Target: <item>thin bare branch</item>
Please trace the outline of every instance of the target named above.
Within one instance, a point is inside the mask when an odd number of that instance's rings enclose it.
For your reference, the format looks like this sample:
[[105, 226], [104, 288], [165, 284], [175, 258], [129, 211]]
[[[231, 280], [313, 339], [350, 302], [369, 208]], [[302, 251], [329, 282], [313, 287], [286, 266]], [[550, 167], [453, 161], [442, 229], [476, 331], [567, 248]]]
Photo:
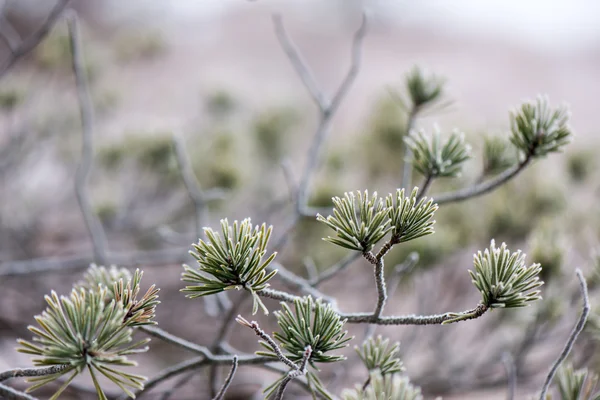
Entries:
[[173, 135], [173, 146], [181, 174], [183, 180], [188, 194], [194, 205], [195, 217], [195, 230], [197, 238], [200, 238], [202, 234], [202, 224], [207, 221], [207, 212], [206, 203], [202, 189], [193, 170], [192, 165], [187, 154], [182, 138], [177, 135]]
[[[402, 178], [401, 187], [408, 191], [412, 189], [411, 185], [412, 177], [412, 151], [409, 145], [405, 145], [404, 153], [403, 173]], [[410, 134], [414, 126], [419, 109], [413, 106], [408, 114], [407, 125], [405, 133], [406, 135]]]
[[3, 10], [0, 10], [0, 37], [6, 44], [12, 53], [15, 53], [18, 49], [18, 47], [22, 41], [20, 36], [4, 15]]
[[293, 67], [311, 96], [320, 109], [324, 109], [328, 107], [328, 102], [315, 80], [314, 75], [305, 61], [300, 51], [288, 34], [283, 24], [281, 15], [275, 13], [272, 17], [276, 35], [282, 48], [291, 62]]
[[[214, 355], [207, 347], [196, 344], [179, 337], [154, 326], [141, 326], [139, 329], [158, 339], [185, 349], [192, 352], [202, 355], [206, 359], [208, 363], [215, 364], [231, 364], [233, 357], [230, 355]], [[262, 357], [251, 355], [243, 354], [238, 356], [238, 360], [239, 364], [259, 364], [274, 361], [268, 357]]]
[[91, 206], [87, 187], [92, 166], [94, 153], [93, 146], [94, 114], [92, 101], [85, 69], [79, 24], [75, 13], [70, 13], [68, 18], [69, 40], [72, 57], [72, 67], [75, 77], [82, 129], [82, 143], [80, 163], [75, 174], [75, 193], [89, 234], [93, 244], [94, 254], [94, 260], [99, 263], [106, 264], [107, 260], [106, 254], [107, 248], [105, 233], [101, 223]]
[[576, 340], [584, 328], [586, 322], [590, 312], [590, 305], [588, 293], [587, 283], [580, 269], [576, 269], [576, 274], [579, 280], [582, 300], [583, 304], [581, 314], [568, 339], [563, 349], [556, 360], [553, 364], [547, 376], [541, 391], [539, 399], [542, 400], [546, 400], [546, 395], [548, 391], [556, 372], [562, 363], [567, 357], [571, 351]]
[[307, 161], [306, 161], [298, 189], [296, 207], [299, 214], [304, 214], [304, 207], [308, 206], [309, 189], [313, 176], [317, 166], [321, 148], [328, 134], [331, 121], [341, 102], [348, 92], [360, 68], [362, 59], [361, 55], [362, 43], [367, 31], [367, 23], [366, 14], [363, 14], [362, 22], [354, 36], [351, 50], [352, 54], [351, 64], [347, 74], [333, 97], [333, 100], [326, 107], [320, 106], [320, 118], [317, 129], [309, 149]]
[[341, 260], [323, 272], [324, 273], [319, 274], [317, 278], [310, 281], [310, 284], [315, 287], [330, 279], [335, 276], [340, 272], [347, 268], [352, 262], [356, 260], [361, 256], [359, 252], [352, 252]]
[[221, 389], [214, 398], [214, 400], [219, 400], [223, 399], [224, 396], [232, 381], [236, 371], [237, 371], [238, 365], [238, 358], [234, 354], [232, 363], [232, 367]]
[[[90, 264], [94, 262], [94, 258], [86, 254], [61, 257], [41, 258], [19, 261], [11, 261], [0, 264], [0, 276], [15, 276], [31, 274], [48, 273], [65, 273], [88, 268]], [[123, 266], [145, 265], [143, 267], [162, 266], [172, 264], [179, 264], [185, 262], [188, 258], [187, 251], [190, 250], [186, 247], [177, 247], [148, 251], [114, 252], [107, 253], [108, 258], [113, 263]]]
[[275, 400], [282, 400], [286, 388], [289, 383], [294, 379], [298, 377], [306, 374], [308, 361], [312, 353], [312, 348], [309, 346], [307, 346], [300, 364], [300, 366], [295, 369], [288, 372], [280, 384], [277, 391], [275, 396]]
[[38, 400], [37, 398], [8, 386], [0, 384], [0, 398], [8, 400]]
[[431, 196], [438, 205], [454, 202], [462, 201], [488, 193], [499, 187], [520, 173], [531, 162], [532, 157], [528, 156], [520, 163], [489, 180], [476, 184], [472, 186], [454, 191]]
[[514, 400], [515, 392], [517, 381], [517, 373], [515, 365], [514, 360], [511, 354], [507, 352], [505, 352], [502, 357], [502, 362], [504, 366], [506, 372], [507, 378], [507, 400]]
[[242, 325], [251, 329], [270, 346], [276, 355], [279, 360], [286, 365], [294, 370], [298, 370], [298, 366], [292, 361], [284, 355], [280, 347], [267, 333], [262, 330], [256, 321], [249, 322], [240, 315], [237, 315], [236, 321]]
[[48, 15], [46, 19], [38, 29], [26, 39], [21, 42], [16, 49], [12, 50], [10, 55], [0, 64], [0, 79], [4, 76], [9, 69], [21, 58], [33, 50], [48, 34], [62, 14], [67, 5], [69, 4], [70, 0], [58, 0], [53, 8]]
[[[134, 393], [137, 397], [153, 388], [164, 381], [172, 377], [188, 371], [192, 371], [208, 364], [209, 360], [202, 356], [201, 356], [188, 360], [184, 361], [175, 365], [165, 368], [156, 375], [144, 383], [144, 388], [136, 390]], [[129, 399], [129, 395], [123, 394], [117, 400], [125, 400]]]

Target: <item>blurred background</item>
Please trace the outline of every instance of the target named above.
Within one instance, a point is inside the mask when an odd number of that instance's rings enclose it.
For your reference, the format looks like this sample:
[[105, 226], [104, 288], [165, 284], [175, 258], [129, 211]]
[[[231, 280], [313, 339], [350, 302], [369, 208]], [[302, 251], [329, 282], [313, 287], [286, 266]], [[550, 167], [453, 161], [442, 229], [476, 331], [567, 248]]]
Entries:
[[[376, 331], [400, 342], [407, 373], [429, 398], [438, 395], [448, 399], [505, 398], [506, 379], [501, 354], [512, 353], [518, 373], [517, 398], [529, 398], [541, 387], [545, 373], [563, 345], [578, 314], [580, 303], [574, 269], [582, 267], [594, 291], [599, 270], [595, 253], [600, 231], [597, 119], [600, 88], [600, 3], [594, 0], [414, 1], [370, 0], [201, 0], [158, 1], [80, 0], [70, 4], [81, 16], [86, 63], [94, 108], [94, 167], [88, 184], [92, 205], [105, 230], [113, 262], [126, 259], [125, 266], [145, 269], [145, 284], [156, 283], [162, 289], [157, 318], [161, 327], [203, 345], [212, 345], [222, 311], [214, 300], [187, 300], [179, 293], [181, 266], [191, 242], [197, 241], [193, 203], [189, 199], [173, 149], [172, 134], [180, 136], [202, 189], [211, 193], [202, 225], [217, 227], [221, 217], [273, 224], [275, 240], [285, 233], [293, 210], [282, 161], [296, 179], [301, 176], [318, 120], [318, 110], [280, 46], [273, 28], [272, 15], [277, 12], [324, 92], [333, 94], [349, 69], [352, 38], [364, 10], [369, 18], [359, 74], [336, 114], [310, 189], [310, 206], [330, 207], [332, 198], [348, 191], [369, 189], [386, 195], [401, 184], [407, 115], [393, 94], [404, 90], [405, 74], [416, 65], [446, 80], [444, 95], [450, 106], [418, 116], [416, 127], [430, 133], [435, 123], [444, 134], [459, 127], [472, 145], [474, 156], [459, 179], [434, 181], [430, 195], [470, 184], [482, 177], [484, 137], [508, 138], [510, 110], [525, 100], [546, 93], [552, 105], [570, 104], [575, 140], [564, 153], [540, 160], [508, 184], [481, 198], [439, 208], [435, 234], [395, 248], [385, 260], [391, 270], [413, 251], [419, 252], [420, 263], [402, 278], [386, 313], [437, 313], [472, 308], [479, 299], [467, 273], [475, 251], [487, 247], [491, 239], [528, 251], [528, 260], [543, 263], [546, 283], [543, 304], [524, 310], [497, 312], [457, 326], [380, 328]], [[44, 308], [43, 295], [53, 290], [66, 294], [92, 259], [92, 247], [73, 191], [73, 177], [80, 159], [81, 127], [65, 21], [60, 18], [44, 40], [0, 77], [0, 370], [29, 365], [29, 358], [15, 352], [15, 337], [31, 337], [26, 328]], [[277, 259], [290, 270], [305, 276], [307, 262], [322, 271], [348, 254], [320, 240], [330, 232], [310, 218], [303, 218], [295, 226]], [[345, 311], [365, 311], [377, 298], [370, 268], [361, 259], [319, 288], [337, 298]], [[26, 38], [41, 25], [55, 3], [49, 0], [4, 0], [1, 24], [3, 34]], [[154, 340], [138, 370], [149, 375], [191, 356]], [[260, 398], [260, 385], [272, 382], [274, 375], [244, 367], [236, 376], [229, 398]], [[363, 381], [366, 373], [354, 361], [322, 371], [333, 393]], [[597, 331], [591, 326], [580, 341], [572, 360], [575, 365], [598, 369], [600, 359], [594, 353]], [[209, 399], [207, 370], [200, 370], [172, 395], [179, 399]], [[259, 349], [252, 332], [236, 327], [231, 344], [248, 352]], [[154, 400], [175, 383], [170, 381], [141, 397]], [[66, 267], [43, 272], [27, 273], [50, 262]], [[64, 397], [84, 398], [87, 381]], [[10, 56], [10, 47], [1, 42], [0, 62]], [[289, 398], [308, 397], [290, 385]], [[272, 319], [260, 317], [266, 331], [274, 328]], [[360, 339], [365, 327], [351, 326], [350, 331]], [[352, 348], [345, 353], [356, 361]]]

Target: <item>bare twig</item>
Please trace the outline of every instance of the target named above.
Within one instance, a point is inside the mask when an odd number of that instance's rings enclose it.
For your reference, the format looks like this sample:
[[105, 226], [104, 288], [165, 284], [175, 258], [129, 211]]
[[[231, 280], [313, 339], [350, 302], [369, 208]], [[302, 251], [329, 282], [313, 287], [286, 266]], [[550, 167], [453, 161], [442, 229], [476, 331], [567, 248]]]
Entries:
[[38, 399], [26, 393], [17, 390], [11, 387], [1, 384], [0, 385], [0, 398], [8, 400], [38, 400]]
[[238, 365], [238, 358], [234, 354], [232, 363], [232, 367], [229, 374], [224, 383], [221, 389], [214, 398], [214, 400], [221, 400], [224, 396], [232, 381], [235, 373], [237, 371]]
[[168, 400], [174, 394], [177, 389], [182, 387], [188, 383], [196, 374], [194, 370], [193, 370], [191, 371], [190, 371], [185, 375], [176, 380], [168, 390], [163, 391], [161, 395], [160, 400]]
[[58, 0], [53, 8], [48, 15], [46, 19], [38, 29], [26, 39], [21, 42], [15, 49], [11, 48], [11, 53], [0, 65], [0, 79], [4, 76], [9, 69], [21, 58], [30, 52], [46, 37], [63, 12], [71, 0]]
[[449, 192], [431, 196], [435, 201], [439, 205], [447, 203], [462, 201], [488, 193], [502, 185], [520, 173], [532, 161], [532, 156], [527, 156], [523, 161], [493, 178], [466, 188], [451, 192]]
[[279, 41], [282, 48], [291, 62], [298, 75], [311, 96], [320, 109], [326, 108], [328, 102], [317, 84], [313, 74], [304, 59], [300, 51], [287, 33], [283, 24], [281, 15], [275, 14], [272, 18], [277, 38]]
[[[219, 330], [211, 347], [211, 351], [215, 353], [220, 353], [221, 345], [229, 340], [229, 337], [234, 326], [235, 318], [244, 302], [249, 299], [248, 293], [242, 292], [238, 298], [233, 303], [223, 319]], [[217, 382], [219, 378], [219, 370], [216, 365], [212, 365], [209, 372], [209, 378], [211, 391], [211, 395], [214, 397], [219, 389], [217, 385]]]
[[[164, 369], [155, 376], [148, 380], [144, 384], [144, 388], [136, 390], [134, 393], [137, 397], [153, 388], [164, 381], [172, 377], [187, 371], [191, 371], [208, 364], [208, 360], [204, 357], [200, 356], [180, 363]], [[118, 400], [125, 400], [129, 398], [125, 393], [118, 398]]]
[[335, 276], [349, 266], [350, 264], [362, 255], [358, 252], [353, 252], [317, 276], [317, 278], [310, 281], [310, 284], [315, 287], [330, 279]]
[[[303, 58], [299, 50], [287, 33], [280, 15], [273, 15], [273, 22], [276, 35], [282, 48], [288, 57], [295, 70], [318, 107], [320, 116], [317, 128], [307, 154], [307, 158], [296, 193], [295, 204], [295, 213], [299, 216], [293, 219], [292, 224], [295, 225], [298, 221], [300, 216], [307, 214], [306, 209], [308, 205], [309, 188], [318, 163], [321, 148], [328, 134], [332, 118], [349, 90], [359, 71], [361, 63], [362, 42], [366, 34], [366, 15], [363, 14], [362, 23], [354, 35], [351, 52], [351, 63], [348, 71], [339, 87], [330, 101], [319, 87], [309, 67]], [[285, 234], [289, 236], [290, 230], [286, 230]]]
[[249, 322], [240, 315], [235, 320], [242, 325], [247, 327], [253, 329], [257, 336], [263, 339], [271, 347], [273, 351], [277, 356], [278, 359], [292, 369], [297, 370], [298, 366], [292, 361], [284, 355], [280, 348], [277, 344], [267, 333], [262, 330], [256, 321]]
[[160, 395], [160, 400], [169, 400], [173, 395], [177, 389], [184, 386], [196, 375], [196, 371], [192, 370], [178, 379], [172, 384], [170, 388], [162, 392], [161, 397]]
[[289, 159], [284, 159], [280, 164], [283, 172], [286, 183], [288, 188], [290, 200], [295, 200], [297, 191], [297, 186]]
[[93, 106], [85, 70], [79, 25], [76, 14], [72, 13], [68, 16], [69, 40], [72, 57], [72, 67], [75, 77], [82, 129], [82, 138], [81, 159], [75, 175], [75, 192], [89, 234], [93, 244], [95, 261], [102, 264], [107, 263], [106, 250], [106, 237], [101, 223], [91, 206], [87, 190], [87, 186], [93, 163], [93, 139], [94, 119]]
[[[231, 364], [233, 357], [230, 355], [215, 355], [206, 347], [188, 341], [154, 326], [141, 326], [139, 329], [159, 339], [203, 356], [207, 361], [207, 363], [218, 364]], [[249, 364], [259, 364], [274, 361], [268, 357], [262, 357], [246, 354], [242, 354], [238, 356], [238, 361], [240, 365]]]
[[19, 34], [5, 17], [3, 11], [5, 10], [0, 10], [0, 37], [6, 44], [12, 53], [16, 52], [22, 40]]
[[[411, 147], [405, 144], [405, 150], [403, 168], [403, 173], [402, 178], [401, 187], [408, 191], [412, 190], [411, 186], [412, 176], [412, 152]], [[413, 106], [408, 114], [407, 125], [405, 133], [407, 135], [409, 135], [413, 129], [417, 114], [419, 110], [418, 108]]]
[[307, 346], [300, 364], [300, 366], [295, 369], [288, 372], [280, 384], [277, 391], [275, 396], [275, 400], [282, 400], [286, 388], [290, 381], [298, 377], [306, 374], [308, 361], [312, 353], [312, 348], [309, 346]]
[[[81, 254], [62, 257], [41, 258], [19, 261], [11, 261], [0, 264], [0, 276], [16, 276], [30, 274], [51, 273], [65, 273], [87, 268], [95, 261], [91, 256]], [[114, 263], [118, 265], [129, 266], [142, 264], [146, 267], [155, 266], [162, 266], [172, 264], [180, 264], [188, 259], [187, 252], [189, 247], [177, 247], [148, 251], [114, 252], [107, 253], [108, 258]]]
[[188, 194], [194, 205], [195, 217], [196, 215], [195, 223], [197, 239], [201, 237], [202, 231], [202, 224], [207, 221], [207, 209], [203, 191], [199, 184], [186, 151], [183, 139], [176, 135], [173, 135], [173, 145], [176, 157], [183, 180]]
[[539, 399], [541, 400], [545, 400], [547, 392], [558, 369], [562, 363], [567, 357], [571, 351], [576, 340], [584, 327], [590, 312], [590, 306], [587, 285], [587, 283], [580, 269], [576, 269], [576, 274], [579, 280], [582, 299], [583, 303], [581, 315], [573, 329], [563, 349], [556, 360], [553, 364], [547, 376], [541, 391]]
[[416, 199], [417, 202], [421, 200], [426, 194], [433, 180], [433, 179], [432, 175], [427, 175], [418, 193], [418, 195]]
[[505, 352], [502, 357], [502, 361], [506, 372], [507, 378], [507, 400], [513, 400], [515, 395], [515, 391], [517, 382], [517, 372], [515, 366], [514, 360], [510, 353]]
[[303, 261], [303, 265], [304, 265], [307, 273], [307, 277], [308, 281], [312, 284], [312, 282], [318, 279], [318, 275], [319, 275], [317, 267], [314, 261], [311, 257], [305, 257]]

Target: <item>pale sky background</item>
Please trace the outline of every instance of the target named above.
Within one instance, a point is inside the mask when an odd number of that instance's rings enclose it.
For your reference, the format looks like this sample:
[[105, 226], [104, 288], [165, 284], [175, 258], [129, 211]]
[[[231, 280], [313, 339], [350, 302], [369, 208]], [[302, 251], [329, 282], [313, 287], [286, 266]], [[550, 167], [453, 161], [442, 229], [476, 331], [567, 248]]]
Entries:
[[174, 2], [130, 0], [125, 7], [135, 8], [139, 6], [160, 9], [162, 13], [180, 18], [215, 17], [233, 7], [243, 7], [258, 3], [276, 6], [280, 4], [295, 5], [300, 13], [310, 12], [320, 6], [327, 10], [339, 13], [342, 7], [351, 7], [362, 6], [369, 11], [379, 16], [385, 15], [391, 21], [400, 23], [435, 24], [444, 29], [451, 29], [455, 32], [479, 34], [501, 35], [512, 41], [526, 42], [542, 49], [585, 47], [600, 44], [600, 1], [595, 0], [419, 0], [257, 0], [253, 2], [241, 0], [178, 0]]

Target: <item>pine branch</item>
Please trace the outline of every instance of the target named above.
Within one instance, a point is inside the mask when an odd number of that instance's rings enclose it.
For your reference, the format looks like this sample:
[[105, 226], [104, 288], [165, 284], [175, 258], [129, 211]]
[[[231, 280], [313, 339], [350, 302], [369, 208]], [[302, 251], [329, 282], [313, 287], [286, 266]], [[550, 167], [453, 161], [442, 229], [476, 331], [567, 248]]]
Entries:
[[347, 320], [348, 323], [367, 323], [379, 325], [437, 325], [457, 322], [460, 321], [478, 318], [484, 314], [489, 308], [483, 304], [479, 304], [478, 306], [472, 309], [456, 313], [449, 313], [425, 316], [412, 315], [400, 316], [395, 316], [377, 317], [372, 313], [340, 313], [340, 318]]
[[61, 372], [70, 367], [69, 365], [52, 365], [47, 367], [23, 368], [16, 368], [11, 370], [5, 371], [0, 373], [0, 382], [2, 382], [9, 379], [21, 377], [36, 377], [56, 374]]

